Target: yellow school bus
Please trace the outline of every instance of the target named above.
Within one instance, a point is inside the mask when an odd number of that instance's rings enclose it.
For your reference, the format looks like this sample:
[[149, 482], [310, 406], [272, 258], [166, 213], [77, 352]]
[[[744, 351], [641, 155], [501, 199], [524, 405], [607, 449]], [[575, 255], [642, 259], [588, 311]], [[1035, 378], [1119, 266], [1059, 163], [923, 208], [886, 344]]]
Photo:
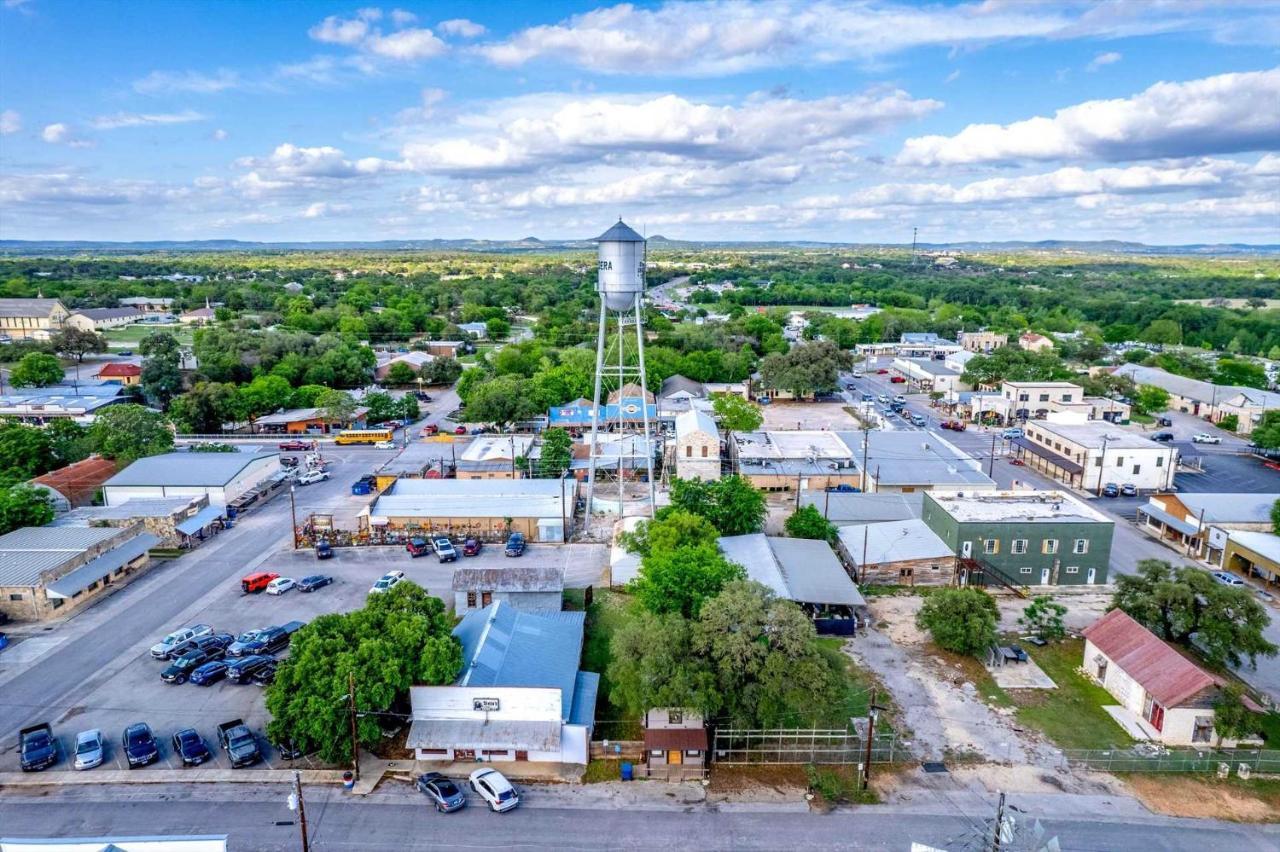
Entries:
[[385, 441], [391, 441], [394, 433], [389, 429], [358, 429], [340, 431], [335, 438], [335, 443], [339, 445], [362, 444], [373, 444]]

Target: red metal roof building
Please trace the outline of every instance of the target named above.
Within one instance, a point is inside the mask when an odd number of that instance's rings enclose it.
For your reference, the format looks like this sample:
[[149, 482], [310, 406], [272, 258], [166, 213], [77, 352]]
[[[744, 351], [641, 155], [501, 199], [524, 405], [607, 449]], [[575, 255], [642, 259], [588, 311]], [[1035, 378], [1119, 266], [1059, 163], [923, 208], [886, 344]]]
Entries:
[[31, 480], [32, 484], [42, 485], [56, 493], [55, 499], [56, 507], [59, 511], [90, 505], [97, 490], [118, 471], [115, 461], [95, 456], [46, 473]]
[[1218, 685], [1215, 678], [1186, 658], [1122, 610], [1117, 609], [1110, 612], [1083, 631], [1083, 635], [1104, 654], [1165, 707], [1177, 706], [1202, 691]]
[[105, 382], [117, 382], [127, 385], [134, 384], [140, 381], [142, 369], [138, 364], [119, 362], [105, 364], [98, 372], [96, 377]]

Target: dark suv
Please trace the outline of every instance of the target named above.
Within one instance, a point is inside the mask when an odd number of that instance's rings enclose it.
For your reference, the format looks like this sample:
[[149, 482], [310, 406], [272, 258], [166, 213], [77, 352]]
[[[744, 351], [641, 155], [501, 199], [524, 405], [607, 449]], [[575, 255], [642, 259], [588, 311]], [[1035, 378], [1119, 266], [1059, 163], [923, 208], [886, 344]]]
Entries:
[[210, 659], [219, 659], [225, 656], [226, 649], [235, 641], [235, 637], [228, 633], [217, 633], [206, 636], [198, 637], [190, 640], [174, 652], [173, 657], [179, 657], [192, 651], [202, 651], [208, 654]]
[[180, 685], [186, 682], [195, 670], [206, 663], [222, 657], [222, 651], [215, 651], [216, 657], [209, 652], [194, 650], [186, 653], [172, 662], [168, 667], [161, 672], [161, 678], [166, 682]]
[[123, 747], [127, 757], [128, 765], [130, 769], [141, 766], [145, 766], [158, 760], [159, 756], [158, 746], [150, 727], [145, 723], [135, 723], [124, 730], [122, 738]]
[[284, 648], [290, 641], [290, 632], [279, 626], [271, 626], [241, 635], [228, 650], [229, 656], [238, 657], [260, 654], [272, 654]]

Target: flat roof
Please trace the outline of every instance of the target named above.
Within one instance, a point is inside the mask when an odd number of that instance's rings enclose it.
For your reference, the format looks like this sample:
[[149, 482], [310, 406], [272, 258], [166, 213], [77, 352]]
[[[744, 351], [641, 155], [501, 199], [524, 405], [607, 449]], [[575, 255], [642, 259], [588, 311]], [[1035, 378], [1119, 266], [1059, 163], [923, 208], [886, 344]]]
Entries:
[[893, 493], [863, 493], [829, 492], [807, 490], [801, 493], [801, 504], [815, 506], [832, 523], [865, 523], [900, 520], [920, 517], [923, 492]]
[[853, 449], [836, 432], [817, 430], [798, 430], [794, 431], [765, 431], [732, 433], [731, 437], [735, 444], [740, 459], [805, 459], [810, 457], [820, 459], [847, 459], [853, 456]]
[[840, 526], [838, 536], [849, 556], [860, 566], [916, 560], [954, 558], [954, 552], [922, 519], [911, 519]]
[[1024, 429], [1039, 428], [1086, 447], [1100, 449], [1105, 438], [1107, 449], [1158, 449], [1169, 450], [1167, 446], [1109, 423], [1096, 421], [1081, 423], [1060, 423], [1047, 420], [1031, 420], [1026, 423]]
[[913, 366], [933, 375], [959, 376], [962, 372], [949, 367], [942, 361], [938, 361], [931, 359], [900, 358], [896, 360]]
[[866, 602], [826, 541], [768, 536], [758, 533], [738, 536], [720, 537], [718, 544], [726, 558], [742, 566], [750, 579], [765, 585], [781, 598], [802, 603], [862, 606]]
[[[996, 484], [983, 470], [981, 463], [936, 432], [930, 431], [896, 431], [874, 430], [867, 433], [866, 466], [879, 486], [932, 485], [967, 486], [976, 489], [994, 489]], [[861, 444], [864, 432], [843, 432], [838, 434], [852, 448], [854, 465], [860, 470], [862, 463]]]
[[1205, 523], [1270, 523], [1272, 508], [1280, 497], [1280, 493], [1216, 493], [1180, 492], [1171, 496], [1180, 501], [1184, 506], [1198, 517], [1202, 510]]
[[1051, 490], [1047, 491], [980, 491], [963, 495], [930, 493], [926, 496], [959, 522], [1007, 522], [1040, 523], [1071, 522], [1112, 523], [1110, 519], [1065, 491]]
[[275, 459], [278, 463], [279, 453], [275, 451], [262, 452], [210, 453], [175, 452], [139, 459], [107, 481], [104, 487], [137, 486], [165, 486], [216, 487], [223, 486], [234, 479], [249, 465], [265, 460]]
[[[476, 591], [515, 592], [562, 592], [564, 588], [564, 566], [515, 564], [497, 568], [484, 568], [462, 567], [455, 569], [452, 580], [452, 590], [456, 592]], [[523, 560], [515, 560], [518, 564]]]
[[459, 457], [460, 462], [484, 462], [496, 460], [510, 460], [527, 454], [534, 441], [533, 436], [523, 435], [505, 435], [503, 436], [485, 436], [474, 439], [464, 450]]
[[476, 517], [562, 518], [561, 502], [562, 492], [568, 502], [573, 500], [574, 490], [557, 479], [397, 479], [388, 490], [376, 499], [370, 509], [370, 515], [379, 518], [402, 517]]
[[1271, 533], [1258, 531], [1234, 531], [1229, 532], [1229, 540], [1233, 541], [1275, 563], [1280, 564], [1280, 536]]

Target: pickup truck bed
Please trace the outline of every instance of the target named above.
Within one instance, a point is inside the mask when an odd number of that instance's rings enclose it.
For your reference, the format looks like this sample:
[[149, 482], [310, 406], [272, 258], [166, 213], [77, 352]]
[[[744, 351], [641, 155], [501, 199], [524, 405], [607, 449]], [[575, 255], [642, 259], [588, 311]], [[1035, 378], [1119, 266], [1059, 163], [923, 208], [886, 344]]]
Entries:
[[227, 754], [233, 768], [251, 765], [258, 762], [262, 757], [255, 737], [250, 729], [245, 725], [241, 719], [236, 719], [229, 722], [221, 724], [217, 728], [219, 744]]

